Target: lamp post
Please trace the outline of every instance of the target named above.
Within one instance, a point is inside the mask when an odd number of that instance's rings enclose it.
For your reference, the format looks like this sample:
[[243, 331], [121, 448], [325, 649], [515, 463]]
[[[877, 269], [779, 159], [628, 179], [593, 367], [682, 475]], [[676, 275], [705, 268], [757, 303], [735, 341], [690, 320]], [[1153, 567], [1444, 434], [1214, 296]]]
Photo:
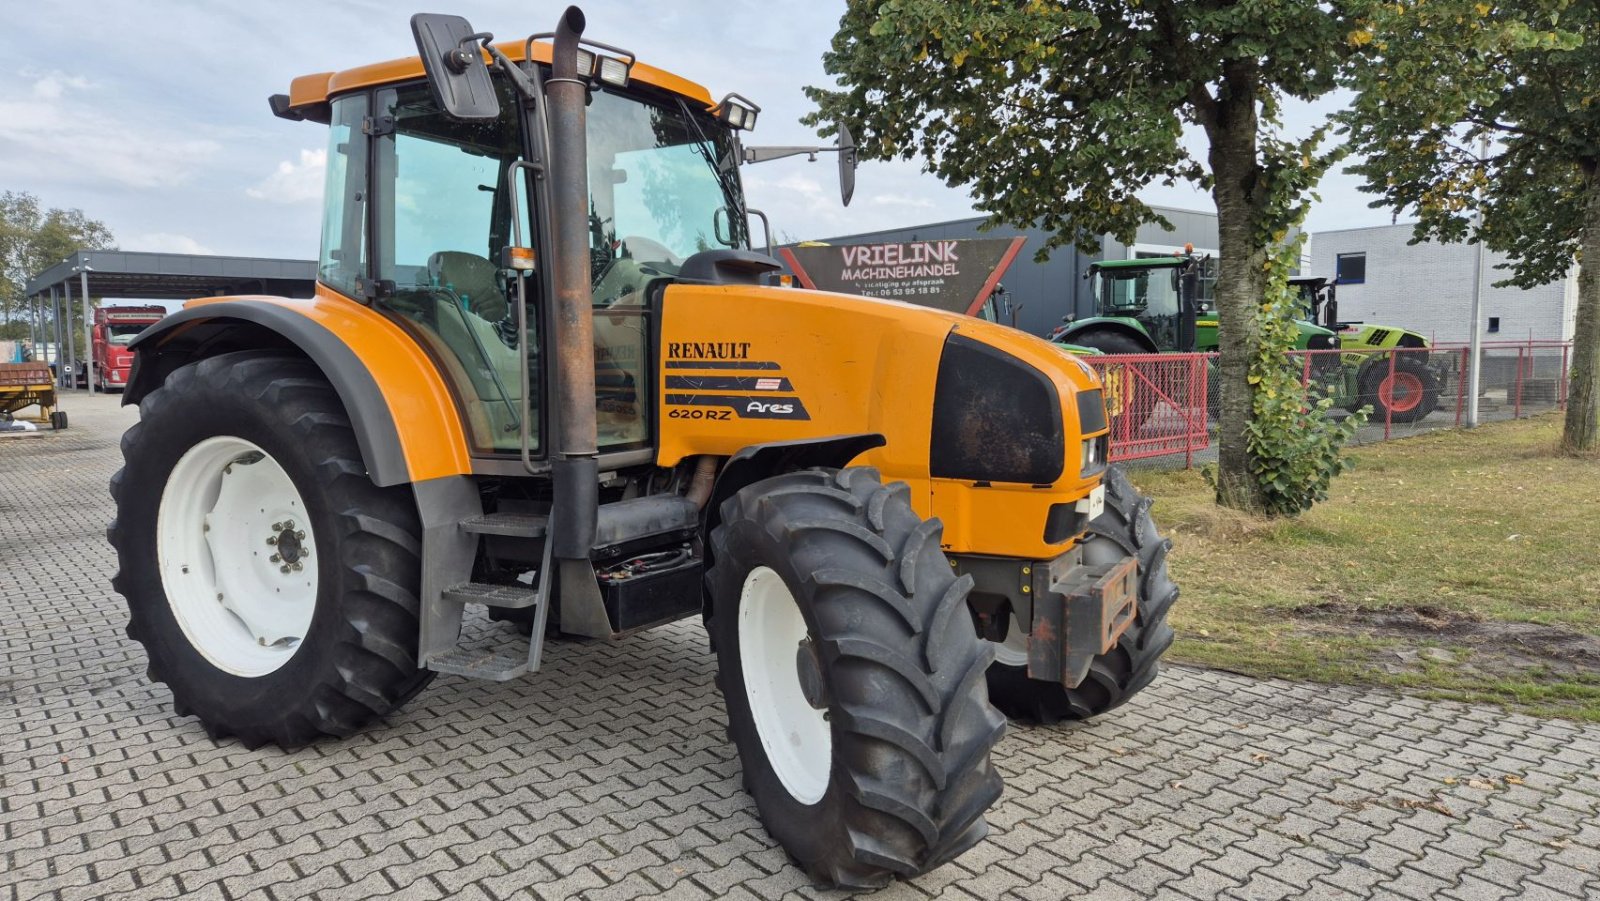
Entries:
[[[1481, 388], [1482, 303], [1483, 299], [1482, 280], [1484, 249], [1482, 236], [1483, 218], [1483, 200], [1480, 196], [1476, 216], [1476, 245], [1471, 312], [1471, 327], [1469, 335], [1469, 360], [1466, 426], [1474, 429], [1479, 423], [1479, 396]], [[1484, 135], [1480, 141], [1480, 161], [1486, 170], [1488, 151], [1488, 136]]]

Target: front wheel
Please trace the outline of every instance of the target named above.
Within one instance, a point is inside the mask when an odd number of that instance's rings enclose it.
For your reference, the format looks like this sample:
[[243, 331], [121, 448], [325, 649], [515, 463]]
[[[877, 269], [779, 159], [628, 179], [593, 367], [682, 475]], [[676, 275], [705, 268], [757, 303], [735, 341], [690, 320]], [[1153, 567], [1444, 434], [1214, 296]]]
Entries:
[[996, 664], [989, 669], [989, 694], [995, 704], [1013, 718], [1046, 723], [1086, 719], [1118, 707], [1151, 683], [1158, 671], [1160, 658], [1175, 638], [1166, 618], [1179, 593], [1168, 575], [1166, 559], [1171, 543], [1159, 534], [1149, 512], [1151, 501], [1140, 494], [1117, 467], [1111, 467], [1105, 475], [1106, 503], [1104, 512], [1091, 523], [1082, 550], [1085, 565], [1111, 564], [1129, 555], [1138, 557], [1137, 615], [1116, 646], [1093, 661], [1084, 682], [1071, 689], [1060, 683], [1032, 680], [1027, 676], [1028, 636], [1026, 628], [1013, 617], [1005, 641], [996, 643]]
[[147, 650], [150, 679], [169, 685], [179, 715], [196, 715], [212, 738], [235, 736], [251, 748], [270, 741], [291, 749], [324, 735], [343, 736], [395, 708], [422, 688], [433, 674], [417, 667], [420, 529], [413, 500], [405, 488], [376, 488], [366, 474], [349, 420], [335, 392], [308, 361], [258, 352], [223, 354], [179, 369], [140, 403], [140, 420], [121, 440], [125, 466], [111, 480], [118, 516], [107, 531], [121, 566], [112, 584], [129, 604], [128, 634]]
[[939, 546], [940, 524], [917, 517], [904, 484], [883, 485], [874, 469], [796, 471], [747, 486], [724, 503], [711, 538], [713, 565], [706, 579], [714, 607], [708, 624], [718, 655], [718, 679], [747, 786], [769, 833], [822, 885], [866, 888], [922, 873], [962, 853], [986, 835], [985, 812], [999, 797], [1002, 783], [988, 756], [1004, 730], [1004, 718], [988, 702], [983, 675], [991, 660], [990, 648], [977, 637], [965, 608], [971, 578], [956, 578]]

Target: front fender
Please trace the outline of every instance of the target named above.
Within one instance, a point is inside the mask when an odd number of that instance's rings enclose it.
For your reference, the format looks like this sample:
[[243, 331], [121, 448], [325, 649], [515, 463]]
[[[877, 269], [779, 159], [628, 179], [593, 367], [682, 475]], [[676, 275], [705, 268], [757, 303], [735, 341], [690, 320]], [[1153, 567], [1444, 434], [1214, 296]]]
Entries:
[[320, 291], [316, 299], [300, 300], [260, 296], [211, 298], [193, 302], [140, 334], [130, 346], [136, 355], [123, 403], [136, 403], [179, 367], [222, 353], [255, 349], [279, 349], [309, 358], [332, 384], [349, 416], [369, 475], [377, 486], [387, 486], [471, 473], [470, 456], [453, 397], [428, 356], [400, 328], [369, 307]]

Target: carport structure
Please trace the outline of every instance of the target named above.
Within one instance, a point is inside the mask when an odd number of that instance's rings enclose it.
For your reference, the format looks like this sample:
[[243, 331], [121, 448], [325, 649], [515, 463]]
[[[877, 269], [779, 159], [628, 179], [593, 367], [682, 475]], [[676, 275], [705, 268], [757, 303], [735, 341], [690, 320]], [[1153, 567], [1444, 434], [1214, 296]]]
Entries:
[[[91, 297], [179, 301], [202, 297], [253, 293], [309, 299], [315, 289], [316, 261], [226, 256], [156, 253], [113, 250], [78, 250], [57, 264], [30, 278], [25, 288], [34, 343], [53, 341], [57, 349], [57, 381], [70, 388], [79, 364], [87, 364], [87, 389], [94, 392]], [[74, 298], [82, 304], [81, 356], [74, 340], [71, 314]]]

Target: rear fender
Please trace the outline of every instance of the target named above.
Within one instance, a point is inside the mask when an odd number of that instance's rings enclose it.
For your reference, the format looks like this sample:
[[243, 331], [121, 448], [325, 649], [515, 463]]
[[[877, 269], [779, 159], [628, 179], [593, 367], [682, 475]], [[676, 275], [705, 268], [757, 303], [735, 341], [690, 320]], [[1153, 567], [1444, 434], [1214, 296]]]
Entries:
[[130, 345], [135, 357], [122, 403], [136, 404], [178, 368], [216, 355], [243, 350], [279, 350], [311, 359], [331, 383], [348, 413], [367, 470], [375, 485], [387, 486], [471, 473], [471, 462], [453, 400], [420, 348], [395, 326], [370, 309], [338, 298], [300, 301], [253, 296], [192, 304], [142, 332]]
[[1139, 343], [1149, 353], [1156, 353], [1160, 352], [1143, 327], [1134, 319], [1127, 317], [1094, 317], [1073, 322], [1065, 330], [1053, 335], [1052, 340], [1058, 343], [1080, 344], [1082, 337], [1092, 332], [1110, 332], [1123, 335]]

